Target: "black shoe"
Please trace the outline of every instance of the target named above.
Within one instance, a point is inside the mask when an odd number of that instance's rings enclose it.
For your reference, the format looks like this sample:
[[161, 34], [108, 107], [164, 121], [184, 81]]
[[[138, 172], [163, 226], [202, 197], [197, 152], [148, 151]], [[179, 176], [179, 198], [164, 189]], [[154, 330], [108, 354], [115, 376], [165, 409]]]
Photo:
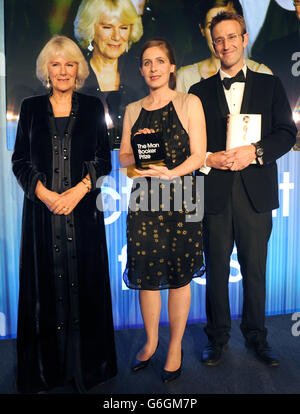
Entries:
[[147, 367], [148, 367], [149, 363], [151, 359], [154, 355], [159, 345], [159, 343], [158, 341], [157, 347], [155, 351], [152, 356], [148, 359], [144, 361], [141, 361], [136, 359], [134, 363], [132, 365], [131, 370], [134, 372], [136, 372]]
[[209, 366], [215, 366], [220, 362], [222, 355], [223, 351], [224, 351], [228, 348], [228, 344], [220, 345], [215, 343], [209, 342], [208, 343], [202, 352], [202, 355], [201, 360], [204, 365]]
[[264, 344], [260, 344], [252, 343], [248, 341], [246, 341], [246, 347], [254, 349], [256, 356], [263, 362], [267, 365], [270, 366], [277, 366], [279, 365], [279, 361], [277, 357], [272, 350], [272, 349], [266, 341]]
[[171, 371], [163, 370], [161, 378], [162, 378], [163, 383], [168, 383], [176, 379], [180, 376], [182, 371], [183, 355], [183, 349], [181, 352], [181, 363], [179, 368], [175, 371]]

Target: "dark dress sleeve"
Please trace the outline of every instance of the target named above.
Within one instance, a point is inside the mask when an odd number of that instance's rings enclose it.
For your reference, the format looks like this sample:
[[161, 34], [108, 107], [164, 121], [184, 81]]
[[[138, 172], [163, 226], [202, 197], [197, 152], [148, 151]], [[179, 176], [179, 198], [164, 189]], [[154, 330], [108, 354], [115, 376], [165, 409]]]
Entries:
[[83, 174], [83, 177], [88, 173], [91, 179], [91, 192], [100, 186], [97, 183], [98, 178], [103, 177], [107, 175], [111, 172], [112, 167], [111, 162], [111, 158], [109, 141], [107, 129], [105, 119], [104, 109], [101, 101], [97, 98], [95, 112], [96, 110], [95, 119], [95, 128], [97, 136], [96, 139], [96, 149], [93, 161], [86, 161], [84, 164], [85, 166]]
[[45, 174], [37, 170], [33, 164], [30, 155], [30, 132], [29, 128], [30, 122], [30, 106], [28, 100], [24, 100], [22, 103], [20, 113], [14, 149], [12, 157], [12, 168], [19, 184], [23, 190], [26, 197], [33, 201], [39, 201], [35, 194], [36, 185], [39, 180], [44, 184], [46, 180]]

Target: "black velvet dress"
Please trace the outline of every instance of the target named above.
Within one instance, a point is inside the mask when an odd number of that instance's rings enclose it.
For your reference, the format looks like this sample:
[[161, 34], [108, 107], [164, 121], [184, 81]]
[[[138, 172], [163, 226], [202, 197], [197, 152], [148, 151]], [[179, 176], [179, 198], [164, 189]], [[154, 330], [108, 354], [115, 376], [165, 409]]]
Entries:
[[[201, 276], [204, 272], [202, 236], [202, 223], [196, 216], [197, 212], [195, 208], [200, 194], [196, 190], [195, 177], [191, 174], [170, 181], [153, 178], [138, 178], [134, 179], [127, 219], [127, 264], [123, 277], [127, 286], [134, 289], [156, 290], [181, 287], [189, 283], [193, 277]], [[186, 160], [190, 154], [189, 137], [178, 117], [172, 101], [166, 107], [152, 111], [148, 111], [142, 108], [139, 116], [132, 129], [132, 140], [139, 129], [148, 128], [160, 132], [165, 146], [165, 164], [171, 170]]]
[[[17, 347], [18, 362], [17, 383], [20, 392], [33, 393], [63, 385], [70, 380], [74, 381], [79, 392], [84, 392], [91, 387], [115, 375], [117, 371], [106, 243], [103, 213], [97, 209], [96, 201], [100, 191], [97, 179], [109, 173], [111, 169], [110, 153], [102, 103], [96, 98], [74, 92], [70, 118], [54, 118], [48, 95], [26, 98], [22, 104], [15, 146], [12, 158], [14, 172], [24, 192], [20, 265], [20, 278]], [[76, 185], [88, 172], [91, 178], [92, 188], [69, 215], [55, 215], [34, 195], [38, 179], [50, 190], [60, 193]]]

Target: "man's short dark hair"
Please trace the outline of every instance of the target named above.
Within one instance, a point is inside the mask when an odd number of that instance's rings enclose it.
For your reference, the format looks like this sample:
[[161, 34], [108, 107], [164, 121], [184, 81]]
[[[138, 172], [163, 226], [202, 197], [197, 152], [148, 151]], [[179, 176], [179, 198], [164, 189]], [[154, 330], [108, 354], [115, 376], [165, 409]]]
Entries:
[[241, 33], [242, 35], [246, 33], [247, 33], [246, 25], [245, 20], [242, 16], [237, 14], [233, 12], [220, 12], [212, 19], [210, 29], [211, 35], [213, 40], [213, 30], [215, 26], [219, 23], [223, 21], [233, 20], [238, 22], [240, 24], [241, 28]]

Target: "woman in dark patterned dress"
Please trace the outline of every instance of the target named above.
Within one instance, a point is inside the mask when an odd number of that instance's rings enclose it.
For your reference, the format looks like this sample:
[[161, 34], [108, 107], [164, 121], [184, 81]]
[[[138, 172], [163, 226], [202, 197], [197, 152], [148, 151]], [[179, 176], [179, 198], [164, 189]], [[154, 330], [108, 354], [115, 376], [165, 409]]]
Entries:
[[[147, 183], [146, 191], [141, 191], [135, 209], [129, 207], [127, 221], [127, 265], [123, 276], [127, 287], [140, 290], [140, 305], [148, 341], [137, 355], [136, 360], [132, 368], [134, 372], [147, 366], [158, 345], [158, 332], [161, 304], [160, 289], [169, 289], [168, 306], [170, 329], [170, 339], [167, 357], [162, 376], [163, 382], [168, 382], [178, 377], [181, 373], [182, 357], [181, 343], [190, 307], [190, 283], [193, 277], [200, 276], [203, 272], [202, 237], [202, 223], [187, 203], [196, 200], [194, 171], [202, 166], [206, 149], [206, 127], [201, 101], [193, 95], [174, 91], [176, 80], [175, 75], [176, 69], [174, 53], [170, 45], [164, 39], [155, 39], [145, 43], [142, 49], [140, 67], [141, 73], [150, 89], [150, 95], [127, 106], [124, 120], [123, 133], [119, 157], [122, 167], [129, 167], [135, 163], [131, 144], [137, 134], [143, 133], [160, 132], [165, 150], [165, 166], [151, 165], [145, 170], [135, 170], [138, 176], [134, 178], [131, 199], [132, 203], [136, 190]], [[185, 196], [179, 208], [176, 208], [176, 197], [180, 191], [184, 196], [189, 192], [189, 200]], [[166, 208], [165, 194], [169, 190], [167, 202], [171, 205]], [[151, 204], [145, 209], [145, 201]], [[158, 199], [158, 207], [153, 205]]]

